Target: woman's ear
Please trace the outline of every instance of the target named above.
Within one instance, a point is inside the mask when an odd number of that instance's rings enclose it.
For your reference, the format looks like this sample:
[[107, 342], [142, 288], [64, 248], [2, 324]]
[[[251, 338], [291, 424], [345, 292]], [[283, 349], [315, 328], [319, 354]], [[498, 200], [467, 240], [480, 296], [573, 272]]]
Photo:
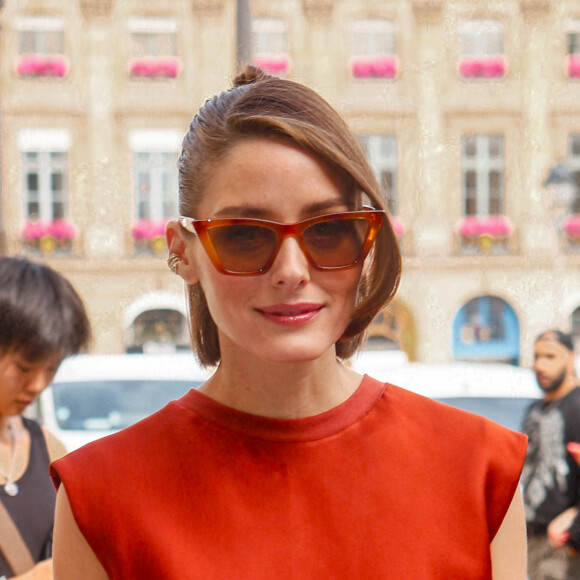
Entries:
[[171, 220], [167, 223], [166, 230], [166, 239], [169, 252], [169, 258], [176, 256], [179, 258], [174, 258], [176, 265], [174, 270], [187, 284], [192, 285], [199, 281], [195, 259], [193, 251], [194, 241], [191, 236], [185, 234], [181, 226], [177, 220]]

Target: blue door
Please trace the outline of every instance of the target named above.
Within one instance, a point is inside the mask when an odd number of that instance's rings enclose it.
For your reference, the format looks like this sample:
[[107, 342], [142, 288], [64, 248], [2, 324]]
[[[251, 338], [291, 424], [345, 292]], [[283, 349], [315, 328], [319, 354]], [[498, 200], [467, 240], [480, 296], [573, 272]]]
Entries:
[[470, 301], [461, 308], [455, 318], [453, 325], [453, 355], [456, 360], [464, 360], [496, 362], [506, 362], [512, 364], [518, 364], [520, 355], [519, 349], [520, 337], [519, 324], [516, 314], [509, 304], [500, 298], [492, 296], [481, 296]]

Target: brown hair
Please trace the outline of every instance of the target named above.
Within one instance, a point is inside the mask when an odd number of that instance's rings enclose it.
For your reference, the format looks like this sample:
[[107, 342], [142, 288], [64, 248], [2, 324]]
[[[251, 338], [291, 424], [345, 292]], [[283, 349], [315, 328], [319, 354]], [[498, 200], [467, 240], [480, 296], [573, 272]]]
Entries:
[[[376, 209], [387, 209], [378, 183], [368, 163], [358, 140], [341, 117], [323, 98], [311, 89], [299, 83], [270, 76], [255, 66], [249, 65], [235, 79], [232, 88], [209, 99], [200, 109], [191, 122], [184, 140], [178, 164], [179, 174], [179, 210], [181, 215], [197, 217], [196, 211], [212, 174], [219, 170], [219, 165], [234, 146], [247, 139], [259, 137], [286, 139], [313, 154], [337, 176], [360, 206], [365, 195]], [[390, 301], [398, 287], [401, 270], [401, 259], [397, 240], [389, 220], [385, 220], [375, 244], [369, 270], [360, 285], [358, 302], [349, 325], [336, 345], [337, 357], [349, 358], [360, 345], [364, 331], [378, 311]], [[216, 365], [221, 360], [217, 329], [211, 316], [201, 287], [198, 283], [188, 288], [193, 346], [201, 363], [208, 366]]]

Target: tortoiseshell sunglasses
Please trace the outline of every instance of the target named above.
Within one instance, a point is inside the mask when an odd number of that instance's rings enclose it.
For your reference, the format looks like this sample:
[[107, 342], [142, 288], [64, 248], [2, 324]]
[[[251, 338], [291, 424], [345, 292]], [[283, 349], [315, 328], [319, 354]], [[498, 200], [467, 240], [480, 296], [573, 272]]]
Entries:
[[261, 219], [245, 218], [210, 219], [202, 220], [181, 216], [179, 222], [187, 231], [196, 234], [215, 268], [223, 274], [241, 276], [264, 275], [273, 263], [284, 238], [288, 236], [294, 237], [311, 265], [317, 270], [336, 270], [349, 268], [363, 261], [372, 247], [385, 216], [385, 210], [367, 210], [340, 212], [313, 217], [300, 222], [288, 224]]

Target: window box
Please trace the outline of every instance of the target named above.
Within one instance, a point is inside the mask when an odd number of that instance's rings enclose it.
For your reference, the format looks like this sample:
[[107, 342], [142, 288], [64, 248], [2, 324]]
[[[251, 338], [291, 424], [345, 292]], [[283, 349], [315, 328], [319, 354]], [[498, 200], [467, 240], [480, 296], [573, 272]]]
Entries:
[[20, 76], [37, 77], [64, 77], [68, 71], [68, 60], [63, 56], [52, 56], [36, 54], [37, 55], [24, 55], [20, 57], [17, 63], [16, 70]]
[[167, 57], [163, 58], [149, 57], [136, 58], [131, 61], [129, 68], [130, 76], [134, 77], [155, 78], [176, 78], [180, 72], [181, 66], [180, 60], [176, 57]]
[[362, 79], [372, 78], [387, 79], [392, 79], [396, 78], [398, 70], [398, 61], [396, 56], [384, 56], [380, 57], [368, 57], [354, 58], [351, 62], [351, 73], [353, 78]]
[[24, 243], [30, 250], [40, 251], [45, 254], [50, 254], [57, 250], [68, 252], [72, 249], [72, 242], [77, 236], [76, 228], [71, 223], [61, 219], [56, 219], [51, 222], [47, 223], [40, 220], [29, 220], [22, 229], [21, 236]]
[[503, 216], [497, 215], [487, 217], [467, 216], [461, 222], [459, 228], [459, 233], [465, 246], [477, 246], [481, 251], [485, 252], [490, 250], [495, 246], [505, 246], [507, 241], [512, 234], [512, 227], [509, 221]]
[[290, 58], [286, 55], [258, 55], [253, 58], [253, 64], [261, 68], [265, 72], [269, 74], [278, 76], [287, 74], [290, 67]]
[[459, 68], [459, 73], [462, 78], [501, 78], [505, 76], [506, 69], [505, 60], [502, 56], [497, 57], [489, 57], [463, 58], [460, 63]]
[[135, 243], [135, 247], [138, 252], [150, 253], [151, 252], [157, 254], [163, 253], [167, 249], [165, 235], [165, 231], [167, 220], [154, 221], [142, 219], [135, 223], [131, 231], [132, 237]]

